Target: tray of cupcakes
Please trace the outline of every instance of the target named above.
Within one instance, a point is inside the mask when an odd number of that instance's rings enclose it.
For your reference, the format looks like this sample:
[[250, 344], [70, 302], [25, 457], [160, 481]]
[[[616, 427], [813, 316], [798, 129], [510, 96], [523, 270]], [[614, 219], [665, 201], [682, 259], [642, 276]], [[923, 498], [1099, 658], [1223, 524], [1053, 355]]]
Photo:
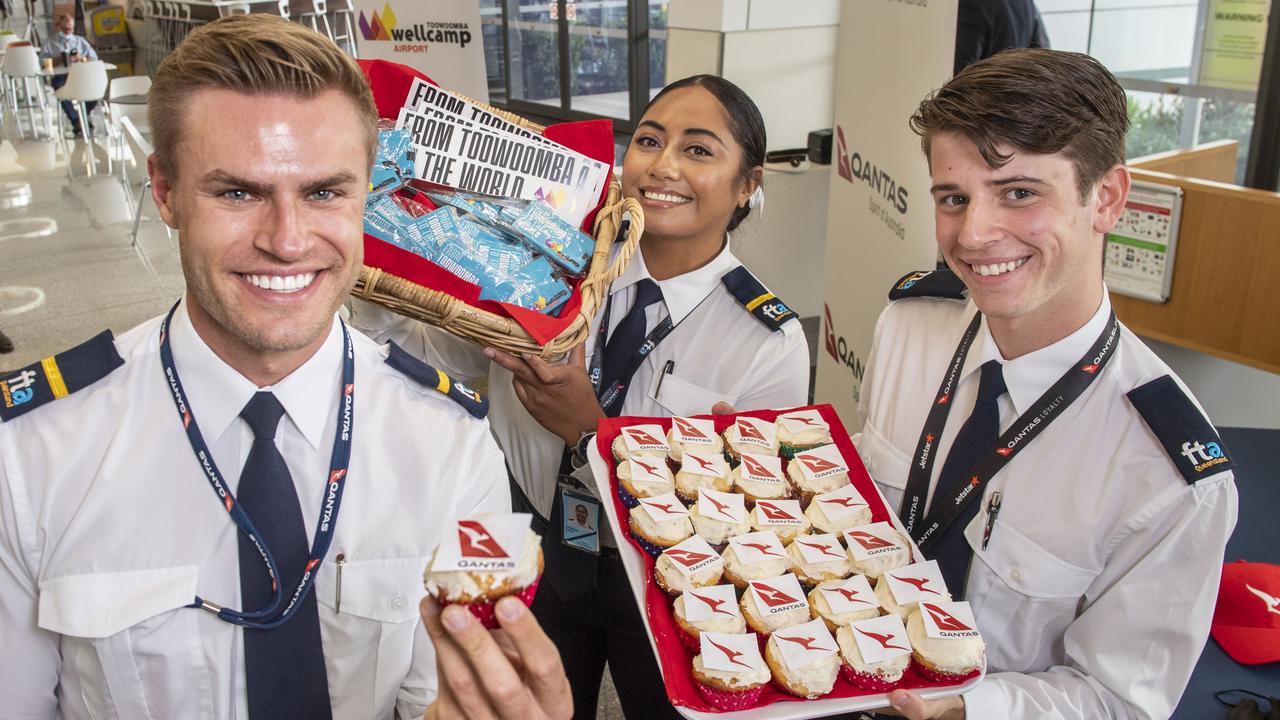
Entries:
[[967, 602], [953, 602], [935, 561], [925, 561], [873, 484], [832, 406], [816, 406], [725, 415], [665, 418], [621, 417], [602, 420], [589, 456], [600, 496], [619, 539], [620, 552], [663, 674], [669, 699], [685, 717], [796, 719], [886, 707], [890, 690], [904, 687], [929, 698], [963, 693], [985, 676], [984, 645]]

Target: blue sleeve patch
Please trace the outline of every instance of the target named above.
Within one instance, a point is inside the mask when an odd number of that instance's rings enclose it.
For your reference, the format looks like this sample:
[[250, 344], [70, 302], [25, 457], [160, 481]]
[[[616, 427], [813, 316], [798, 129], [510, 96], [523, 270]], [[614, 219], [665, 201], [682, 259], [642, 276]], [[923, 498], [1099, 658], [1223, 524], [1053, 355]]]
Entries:
[[935, 297], [961, 300], [965, 299], [966, 288], [961, 280], [948, 268], [911, 272], [899, 279], [889, 293], [889, 300], [894, 301], [905, 298], [920, 297]]
[[772, 331], [780, 331], [786, 322], [797, 319], [797, 314], [772, 293], [744, 266], [738, 266], [722, 277], [722, 283], [735, 299], [760, 322]]
[[1170, 375], [1164, 375], [1129, 392], [1128, 398], [1168, 454], [1188, 484], [1223, 471], [1235, 469], [1235, 465], [1215, 429]]
[[108, 329], [80, 345], [27, 366], [0, 376], [0, 420], [8, 421], [86, 387], [105, 377], [125, 362], [116, 350], [112, 333]]
[[450, 378], [447, 374], [416, 358], [392, 342], [389, 346], [389, 354], [385, 362], [404, 375], [424, 386], [432, 388], [445, 395], [459, 404], [472, 416], [482, 419], [486, 417], [489, 406], [488, 399], [481, 394]]

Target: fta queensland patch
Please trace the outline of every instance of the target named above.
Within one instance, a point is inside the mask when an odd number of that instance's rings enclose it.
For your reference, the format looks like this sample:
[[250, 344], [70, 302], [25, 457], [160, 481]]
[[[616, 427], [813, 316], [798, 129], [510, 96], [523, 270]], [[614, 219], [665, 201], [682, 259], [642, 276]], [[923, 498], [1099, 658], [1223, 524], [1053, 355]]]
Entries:
[[962, 281], [948, 268], [911, 272], [896, 281], [888, 296], [890, 301], [915, 297], [933, 297], [964, 300], [966, 289]]
[[1191, 483], [1223, 471], [1234, 469], [1235, 465], [1215, 429], [1170, 375], [1164, 375], [1128, 392], [1128, 398], [1169, 455], [1174, 464], [1187, 482]]
[[80, 345], [0, 377], [0, 419], [8, 421], [90, 385], [104, 377], [125, 363], [116, 350], [112, 333], [107, 330]]
[[772, 331], [780, 331], [786, 322], [796, 319], [796, 313], [772, 293], [744, 266], [739, 266], [722, 276], [722, 283], [735, 299], [760, 322]]
[[393, 342], [389, 344], [389, 352], [386, 363], [401, 373], [424, 386], [433, 388], [458, 403], [474, 417], [482, 419], [487, 415], [489, 403], [486, 397], [462, 384], [451, 379], [447, 374], [412, 356]]

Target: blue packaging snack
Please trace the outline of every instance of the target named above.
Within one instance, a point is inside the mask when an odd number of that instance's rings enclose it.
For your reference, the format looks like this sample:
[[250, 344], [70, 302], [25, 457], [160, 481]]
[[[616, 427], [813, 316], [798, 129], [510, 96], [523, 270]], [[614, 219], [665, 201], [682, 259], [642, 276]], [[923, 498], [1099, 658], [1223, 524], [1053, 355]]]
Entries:
[[543, 201], [537, 200], [531, 202], [510, 225], [524, 241], [571, 274], [577, 276], [585, 272], [595, 247], [595, 240], [572, 226]]
[[412, 135], [405, 129], [383, 129], [378, 132], [377, 154], [370, 176], [370, 196], [380, 196], [398, 189], [404, 185], [406, 178], [412, 177], [414, 153]]
[[481, 299], [494, 300], [511, 304], [548, 314], [554, 314], [570, 297], [571, 289], [546, 257], [538, 257], [512, 276], [510, 284], [483, 289]]

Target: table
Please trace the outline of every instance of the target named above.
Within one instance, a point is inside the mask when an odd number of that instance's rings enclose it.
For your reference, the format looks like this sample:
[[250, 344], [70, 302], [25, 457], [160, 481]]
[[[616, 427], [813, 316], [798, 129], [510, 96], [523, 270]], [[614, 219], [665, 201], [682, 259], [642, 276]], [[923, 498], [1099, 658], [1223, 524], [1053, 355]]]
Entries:
[[[70, 73], [70, 67], [65, 65], [64, 66], [52, 68], [51, 70], [45, 70], [42, 68], [38, 75], [44, 77], [64, 76]], [[104, 68], [108, 71], [116, 70], [118, 68], [115, 64], [103, 62]]]

